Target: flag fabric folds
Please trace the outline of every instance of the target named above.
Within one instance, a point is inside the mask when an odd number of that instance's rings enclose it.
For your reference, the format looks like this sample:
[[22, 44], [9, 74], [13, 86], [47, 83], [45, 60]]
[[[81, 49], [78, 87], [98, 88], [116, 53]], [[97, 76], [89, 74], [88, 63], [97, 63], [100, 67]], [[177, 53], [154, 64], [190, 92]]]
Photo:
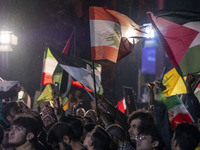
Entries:
[[125, 114], [126, 108], [127, 108], [126, 105], [125, 97], [124, 97], [119, 101], [118, 102], [118, 110], [119, 110], [123, 113]]
[[68, 55], [68, 53], [71, 41], [74, 34], [74, 30], [73, 30], [64, 48], [62, 52], [63, 54]]
[[183, 11], [159, 11], [154, 15], [150, 12], [147, 13], [152, 23], [156, 30], [170, 61], [177, 70], [180, 75], [183, 76], [187, 75], [189, 73], [195, 73], [200, 71], [200, 58], [199, 60], [200, 54], [200, 13], [191, 12]]
[[163, 96], [168, 97], [174, 95], [182, 94], [187, 93], [186, 87], [183, 81], [183, 80], [174, 67], [173, 69], [166, 73], [163, 78], [162, 82], [163, 84], [166, 88], [165, 92], [164, 90], [163, 92]]
[[48, 86], [47, 84], [45, 88], [37, 100], [36, 103], [39, 104], [43, 102], [50, 102], [54, 96], [53, 91], [53, 90], [50, 84], [48, 84]]
[[43, 64], [42, 79], [41, 83], [44, 85], [51, 84], [53, 84], [52, 77], [55, 69], [58, 63], [57, 61], [52, 54], [49, 48], [47, 48], [45, 52], [45, 56]]
[[[68, 56], [64, 55], [61, 53], [52, 49], [51, 51], [53, 55], [58, 62], [59, 64], [62, 68], [64, 70], [71, 75], [74, 79], [78, 81], [82, 84], [88, 87], [92, 90], [94, 91], [94, 90], [93, 72], [89, 64], [82, 60], [74, 57], [72, 56]], [[96, 87], [97, 91], [100, 89], [101, 85], [101, 72], [96, 69], [95, 70]]]
[[167, 107], [169, 119], [171, 126], [172, 130], [174, 130], [174, 129], [178, 124], [186, 122], [187, 123], [194, 123], [194, 121], [190, 114], [186, 108], [177, 95], [169, 97], [168, 97], [163, 101], [166, 107]]
[[89, 9], [90, 23], [90, 32], [91, 46], [91, 50], [92, 60], [108, 60], [116, 63], [117, 61], [118, 60], [124, 57], [129, 54], [132, 50], [132, 44], [136, 44], [137, 40], [132, 38], [128, 39], [128, 37], [143, 37], [143, 33], [140, 29], [140, 26], [139, 26], [133, 22], [130, 18], [125, 15], [115, 11], [106, 9], [102, 7], [90, 7]]

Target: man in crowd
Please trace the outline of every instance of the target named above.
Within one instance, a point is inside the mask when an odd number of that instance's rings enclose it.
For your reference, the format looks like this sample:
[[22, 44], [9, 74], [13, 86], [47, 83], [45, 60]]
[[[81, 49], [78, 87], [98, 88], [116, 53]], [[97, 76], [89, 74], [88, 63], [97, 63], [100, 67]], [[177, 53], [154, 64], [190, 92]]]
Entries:
[[33, 116], [24, 114], [19, 114], [21, 115], [16, 116], [14, 120], [13, 120], [11, 124], [11, 128], [9, 134], [9, 138], [8, 142], [14, 146], [16, 150], [43, 150], [44, 148], [39, 144], [37, 139], [39, 126], [37, 121]]
[[171, 145], [172, 150], [195, 150], [195, 149], [199, 143], [200, 141], [200, 133], [197, 126], [191, 125], [193, 124], [181, 123], [183, 124], [179, 124], [175, 129], [175, 132], [174, 132], [172, 140]]
[[47, 141], [55, 150], [59, 149], [60, 150], [87, 150], [80, 141], [80, 139], [77, 139], [73, 132], [73, 131], [66, 123], [62, 122], [59, 122], [52, 126], [48, 133], [47, 140]]

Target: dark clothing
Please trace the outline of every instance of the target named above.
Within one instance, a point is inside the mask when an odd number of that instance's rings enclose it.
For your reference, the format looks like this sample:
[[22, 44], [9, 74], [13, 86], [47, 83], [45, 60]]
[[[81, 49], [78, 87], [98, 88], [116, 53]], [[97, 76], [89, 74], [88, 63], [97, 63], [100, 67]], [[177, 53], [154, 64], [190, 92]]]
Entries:
[[154, 110], [153, 108], [155, 121], [156, 122], [158, 131], [159, 131], [160, 135], [162, 138], [163, 142], [164, 142], [167, 149], [167, 150], [171, 150], [171, 144], [172, 134], [173, 134], [171, 129], [168, 115], [168, 111], [166, 107], [163, 102], [155, 101], [154, 102]]
[[131, 145], [129, 142], [124, 143], [120, 148], [119, 146], [117, 150], [135, 150]]

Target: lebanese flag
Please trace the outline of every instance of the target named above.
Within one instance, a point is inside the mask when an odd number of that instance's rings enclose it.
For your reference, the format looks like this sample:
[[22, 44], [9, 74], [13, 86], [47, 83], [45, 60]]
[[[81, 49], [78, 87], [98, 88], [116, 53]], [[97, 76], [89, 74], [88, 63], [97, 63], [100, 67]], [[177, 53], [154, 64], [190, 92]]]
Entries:
[[155, 28], [158, 34], [162, 44], [167, 54], [169, 59], [180, 75], [183, 76], [187, 75], [189, 73], [196, 73], [200, 71], [200, 17], [200, 13], [191, 12], [183, 11], [166, 11], [162, 10], [164, 11], [159, 11], [154, 15], [153, 13], [149, 12], [146, 14], [148, 15], [150, 20]]
[[165, 106], [167, 107], [169, 119], [171, 126], [172, 130], [174, 130], [177, 125], [181, 123], [194, 123], [194, 121], [190, 114], [186, 108], [177, 95], [176, 96], [172, 96], [165, 99], [164, 102]]
[[127, 107], [126, 106], [125, 97], [124, 97], [119, 101], [118, 102], [118, 110], [119, 110], [123, 113], [125, 114], [125, 111]]
[[124, 57], [129, 54], [132, 50], [134, 45], [138, 42], [138, 39], [134, 39], [133, 37], [143, 37], [143, 33], [141, 30], [141, 28], [128, 17], [125, 15], [115, 11], [103, 8], [104, 7], [90, 7], [89, 9], [90, 23], [90, 30], [91, 50], [92, 60], [108, 60], [116, 63], [117, 61], [118, 60]]
[[53, 84], [52, 77], [55, 69], [58, 63], [57, 61], [52, 54], [49, 48], [47, 48], [46, 51], [44, 60], [43, 64], [42, 79], [41, 83], [44, 85], [51, 84]]

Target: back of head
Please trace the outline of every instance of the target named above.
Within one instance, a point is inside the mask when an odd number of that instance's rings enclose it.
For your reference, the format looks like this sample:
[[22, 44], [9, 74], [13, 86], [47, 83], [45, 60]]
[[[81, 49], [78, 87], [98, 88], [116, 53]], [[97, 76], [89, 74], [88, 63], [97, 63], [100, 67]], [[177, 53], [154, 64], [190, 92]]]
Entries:
[[91, 138], [93, 143], [94, 149], [95, 150], [108, 150], [109, 145], [111, 141], [111, 139], [108, 133], [100, 126], [96, 126], [94, 130], [92, 132], [92, 136]]
[[115, 124], [114, 124], [110, 126], [105, 130], [112, 136], [114, 136], [121, 141], [124, 142], [127, 140], [127, 134], [125, 130], [119, 125]]
[[39, 130], [39, 126], [37, 121], [32, 115], [24, 114], [20, 114], [18, 115], [17, 115], [15, 119], [12, 121], [12, 125], [15, 125], [24, 127], [26, 129], [26, 133], [32, 132], [34, 134], [34, 138], [30, 141], [34, 141], [38, 139], [37, 138], [39, 132], [38, 128]]
[[129, 124], [130, 124], [132, 120], [136, 119], [140, 119], [141, 121], [141, 125], [145, 125], [145, 126], [149, 124], [154, 124], [154, 119], [151, 112], [143, 109], [137, 109], [139, 110], [135, 111], [130, 115], [128, 120]]
[[61, 118], [60, 118], [59, 122], [63, 122], [67, 124], [73, 131], [75, 136], [75, 139], [78, 140], [80, 139], [83, 133], [83, 126], [82, 122], [78, 119], [74, 117], [70, 116], [65, 116]]
[[7, 119], [8, 116], [11, 115], [11, 109], [13, 113], [13, 114], [17, 114], [21, 113], [21, 111], [20, 107], [19, 107], [17, 102], [11, 101], [13, 102], [9, 102], [3, 106], [2, 110], [2, 114], [5, 120], [6, 119]]
[[64, 136], [68, 136], [70, 140], [74, 140], [74, 134], [72, 130], [67, 124], [62, 122], [57, 122], [59, 123], [54, 124], [51, 128], [48, 133], [47, 140], [48, 143], [52, 143], [57, 142], [55, 143], [62, 142]]
[[177, 142], [177, 143], [179, 146], [181, 150], [194, 150], [197, 146], [200, 141], [200, 133], [197, 126], [191, 124], [183, 123], [181, 124], [179, 124], [175, 129], [174, 138]]

